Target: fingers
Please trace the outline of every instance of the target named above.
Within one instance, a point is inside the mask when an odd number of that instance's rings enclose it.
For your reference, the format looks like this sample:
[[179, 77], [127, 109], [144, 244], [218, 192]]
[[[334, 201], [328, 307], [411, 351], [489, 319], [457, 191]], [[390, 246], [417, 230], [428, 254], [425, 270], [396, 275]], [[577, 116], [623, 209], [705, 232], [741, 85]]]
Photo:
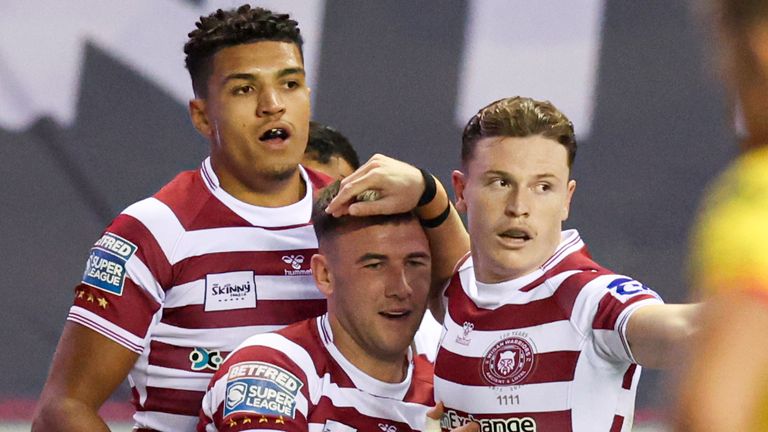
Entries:
[[[401, 161], [377, 154], [368, 161], [351, 175], [342, 180], [339, 192], [327, 207], [326, 212], [336, 217], [348, 214], [355, 216], [367, 216], [379, 214], [391, 214], [409, 211], [415, 207], [424, 187], [421, 172], [416, 168]], [[370, 198], [374, 196], [378, 199], [372, 200], [366, 200], [360, 198]]]
[[430, 419], [439, 420], [442, 416], [444, 410], [444, 406], [442, 402], [440, 401], [432, 408], [427, 412], [427, 415]]

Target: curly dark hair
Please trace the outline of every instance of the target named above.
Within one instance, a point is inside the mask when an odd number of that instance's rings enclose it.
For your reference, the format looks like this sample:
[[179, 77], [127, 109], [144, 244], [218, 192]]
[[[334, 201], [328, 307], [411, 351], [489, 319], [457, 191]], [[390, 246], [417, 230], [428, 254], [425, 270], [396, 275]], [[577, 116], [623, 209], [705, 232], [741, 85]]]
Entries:
[[462, 138], [462, 161], [465, 165], [473, 158], [475, 145], [480, 139], [488, 137], [525, 137], [539, 135], [552, 139], [565, 146], [568, 152], [568, 166], [571, 167], [575, 158], [577, 146], [573, 125], [570, 120], [549, 101], [540, 101], [529, 98], [517, 96], [498, 100], [479, 110], [477, 114], [471, 118], [465, 127]]
[[207, 16], [202, 16], [196, 24], [197, 28], [188, 34], [189, 39], [183, 48], [186, 55], [185, 63], [191, 77], [194, 91], [198, 97], [206, 97], [207, 89], [206, 85], [212, 69], [211, 59], [216, 52], [223, 48], [232, 46], [260, 41], [277, 41], [294, 43], [298, 48], [303, 60], [303, 53], [302, 48], [303, 42], [297, 22], [291, 19], [288, 14], [276, 14], [270, 10], [245, 4], [235, 9], [225, 10], [219, 9], [215, 12]]

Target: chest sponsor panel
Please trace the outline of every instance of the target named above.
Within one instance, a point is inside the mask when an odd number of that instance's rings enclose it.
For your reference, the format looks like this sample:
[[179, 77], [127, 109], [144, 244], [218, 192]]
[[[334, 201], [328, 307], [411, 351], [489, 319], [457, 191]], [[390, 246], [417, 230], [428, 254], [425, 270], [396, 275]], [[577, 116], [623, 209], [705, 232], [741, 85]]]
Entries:
[[467, 424], [472, 421], [479, 424], [481, 432], [546, 432], [550, 431], [569, 432], [573, 430], [570, 410], [545, 412], [504, 414], [472, 414], [456, 409], [447, 408], [441, 420], [441, 427], [444, 432]]
[[205, 312], [237, 309], [252, 308], [256, 307], [257, 297], [257, 288], [255, 282], [253, 271], [240, 271], [205, 275], [205, 285], [204, 308]]

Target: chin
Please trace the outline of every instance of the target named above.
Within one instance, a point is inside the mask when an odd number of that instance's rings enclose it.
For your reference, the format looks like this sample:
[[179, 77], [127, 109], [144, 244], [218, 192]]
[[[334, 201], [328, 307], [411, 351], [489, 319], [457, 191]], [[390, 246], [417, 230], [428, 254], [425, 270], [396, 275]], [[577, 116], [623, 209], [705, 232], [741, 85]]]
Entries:
[[270, 179], [277, 181], [284, 181], [289, 179], [295, 174], [298, 169], [299, 162], [294, 163], [296, 164], [283, 164], [278, 166], [272, 167], [272, 169], [265, 173]]

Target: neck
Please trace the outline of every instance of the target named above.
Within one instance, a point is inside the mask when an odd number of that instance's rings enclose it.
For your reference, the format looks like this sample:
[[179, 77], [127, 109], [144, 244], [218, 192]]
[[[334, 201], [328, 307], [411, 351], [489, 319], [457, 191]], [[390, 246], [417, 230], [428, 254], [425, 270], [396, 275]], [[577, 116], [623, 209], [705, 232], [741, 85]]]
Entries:
[[405, 379], [407, 372], [408, 365], [407, 354], [407, 347], [402, 353], [390, 358], [386, 358], [382, 356], [377, 356], [369, 350], [362, 347], [346, 330], [334, 315], [329, 314], [329, 321], [333, 335], [334, 340], [334, 344], [341, 353], [349, 362], [369, 376], [383, 382], [394, 383], [400, 383]]
[[307, 192], [307, 186], [301, 176], [298, 165], [293, 173], [283, 176], [259, 173], [252, 173], [245, 178], [241, 178], [229, 171], [218, 166], [212, 159], [211, 164], [219, 181], [220, 187], [233, 197], [248, 204], [263, 207], [281, 207], [293, 204], [301, 200]]

